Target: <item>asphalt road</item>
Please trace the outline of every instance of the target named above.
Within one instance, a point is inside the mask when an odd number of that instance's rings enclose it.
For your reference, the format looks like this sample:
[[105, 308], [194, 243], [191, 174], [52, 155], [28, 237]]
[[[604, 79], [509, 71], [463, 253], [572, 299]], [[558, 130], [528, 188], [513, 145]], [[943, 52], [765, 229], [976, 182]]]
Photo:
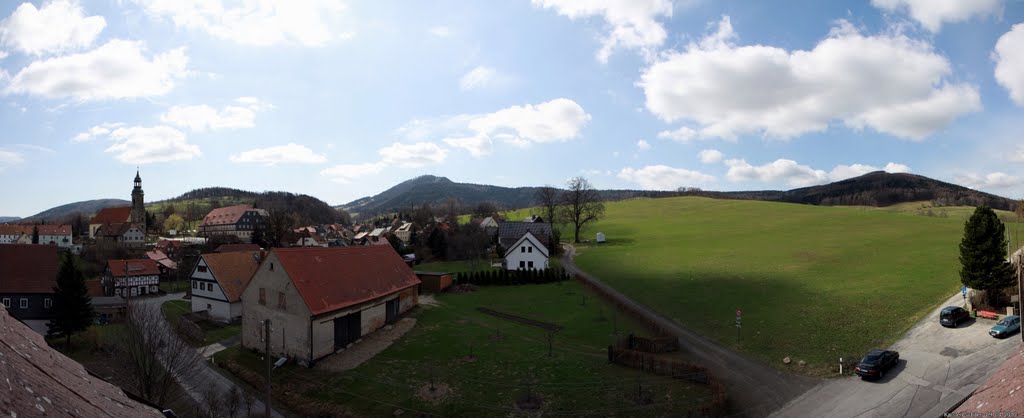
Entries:
[[653, 310], [634, 301], [605, 284], [592, 275], [582, 271], [572, 263], [576, 248], [566, 244], [563, 259], [563, 267], [571, 274], [577, 274], [585, 280], [603, 289], [617, 299], [618, 304], [638, 311], [659, 325], [660, 329], [667, 330], [680, 339], [682, 350], [696, 363], [706, 367], [725, 384], [729, 394], [730, 406], [735, 416], [759, 417], [766, 416], [813, 387], [817, 381], [810, 378], [785, 373], [759, 361], [748, 358], [662, 316]]
[[[900, 362], [879, 381], [863, 381], [857, 377], [844, 377], [826, 381], [791, 402], [772, 416], [782, 417], [938, 417], [973, 391], [1021, 345], [1020, 335], [1016, 334], [1001, 340], [993, 338], [986, 333], [996, 321], [983, 319], [971, 320], [954, 329], [941, 327], [937, 321], [941, 305], [916, 325], [900, 340], [891, 347], [900, 352]], [[960, 293], [946, 301], [942, 306], [963, 305]]]

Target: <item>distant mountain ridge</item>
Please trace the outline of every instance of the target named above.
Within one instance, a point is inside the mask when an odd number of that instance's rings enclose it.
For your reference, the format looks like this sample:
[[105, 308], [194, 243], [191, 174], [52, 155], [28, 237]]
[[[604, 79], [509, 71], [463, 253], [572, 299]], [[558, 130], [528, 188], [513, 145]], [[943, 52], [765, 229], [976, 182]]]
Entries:
[[[694, 195], [725, 199], [760, 200], [828, 206], [841, 205], [888, 206], [905, 202], [930, 201], [942, 206], [972, 206], [987, 205], [995, 209], [1012, 210], [1017, 206], [1015, 200], [914, 174], [875, 172], [828, 184], [782, 191], [775, 190], [725, 192], [696, 190], [680, 191], [608, 190], [598, 191], [605, 200], [611, 201], [639, 197], [665, 197]], [[536, 205], [535, 194], [539, 187], [507, 187], [454, 182], [444, 177], [425, 175], [402, 182], [374, 196], [365, 197], [336, 207], [361, 216], [370, 216], [387, 213], [425, 204], [440, 205], [450, 198], [458, 199], [463, 205], [474, 206], [482, 202], [490, 202], [507, 209], [525, 208]]]
[[108, 207], [112, 207], [131, 206], [131, 201], [120, 199], [97, 199], [70, 203], [55, 207], [25, 218], [17, 219], [18, 222], [26, 222], [41, 221], [51, 219], [63, 218], [78, 213], [88, 216]]
[[20, 217], [6, 216], [0, 216], [0, 223], [12, 222], [17, 221], [21, 219]]

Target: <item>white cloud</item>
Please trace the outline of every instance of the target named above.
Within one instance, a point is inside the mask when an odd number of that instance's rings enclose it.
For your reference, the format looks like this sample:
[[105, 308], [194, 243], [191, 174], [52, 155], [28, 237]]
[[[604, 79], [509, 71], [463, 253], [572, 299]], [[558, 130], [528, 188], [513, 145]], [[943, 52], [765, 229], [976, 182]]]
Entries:
[[185, 106], [174, 106], [161, 116], [161, 121], [189, 129], [195, 132], [202, 132], [208, 130], [251, 128], [255, 125], [256, 112], [273, 107], [269, 104], [253, 97], [244, 97], [235, 100], [244, 106], [226, 106], [221, 111], [207, 105]]
[[197, 145], [188, 142], [185, 134], [171, 127], [165, 126], [137, 127], [121, 127], [110, 132], [109, 137], [116, 142], [104, 151], [108, 153], [113, 153], [115, 158], [123, 163], [136, 164], [189, 160], [202, 155]]
[[160, 96], [169, 92], [174, 86], [175, 80], [187, 75], [186, 67], [188, 60], [183, 47], [147, 58], [143, 55], [144, 43], [135, 41], [113, 40], [91, 51], [33, 62], [15, 74], [6, 88], [5, 93], [40, 95], [49, 98], [73, 98], [82, 101]]
[[939, 32], [943, 23], [963, 22], [973, 17], [993, 16], [999, 14], [1002, 8], [1003, 0], [871, 0], [872, 5], [885, 11], [892, 12], [906, 10], [913, 19], [917, 21], [925, 28], [932, 32]]
[[954, 182], [976, 189], [1004, 189], [1022, 185], [1024, 182], [1020, 177], [1001, 172], [995, 172], [985, 175], [972, 174], [974, 173], [959, 175], [954, 177]]
[[344, 184], [348, 184], [356, 179], [381, 172], [385, 168], [385, 164], [380, 162], [373, 163], [353, 164], [345, 164], [337, 165], [320, 171], [321, 176], [330, 178], [332, 181]]
[[452, 32], [449, 27], [445, 26], [435, 26], [428, 29], [428, 32], [432, 35], [441, 38], [446, 38], [450, 36]]
[[103, 124], [91, 127], [89, 130], [80, 133], [71, 139], [71, 141], [76, 143], [89, 141], [98, 137], [107, 135], [115, 129], [124, 125], [123, 123], [103, 123]]
[[0, 171], [2, 171], [6, 168], [15, 165], [20, 164], [24, 162], [24, 158], [17, 152], [0, 149]]
[[415, 120], [397, 130], [400, 134], [415, 140], [440, 137], [450, 146], [466, 149], [475, 157], [490, 154], [493, 140], [499, 140], [516, 146], [523, 147], [538, 143], [564, 142], [577, 138], [582, 128], [592, 118], [575, 102], [564, 97], [535, 105], [512, 106], [489, 114], [475, 115], [464, 114], [438, 120]]
[[712, 163], [716, 163], [720, 162], [724, 158], [724, 154], [718, 150], [714, 149], [704, 149], [697, 154], [701, 162], [707, 164]]
[[389, 146], [379, 149], [378, 153], [381, 157], [381, 162], [403, 168], [416, 168], [438, 163], [442, 162], [446, 159], [448, 151], [443, 149], [436, 144], [428, 142], [420, 142], [412, 144], [404, 144], [396, 142]]
[[8, 53], [4, 51], [0, 51], [0, 61], [8, 56]]
[[1017, 163], [1024, 163], [1024, 146], [1018, 146], [1016, 149], [1008, 158], [1009, 161]]
[[723, 161], [728, 168], [726, 178], [733, 182], [756, 182], [775, 183], [782, 182], [793, 187], [803, 187], [839, 181], [876, 171], [882, 170], [892, 173], [903, 173], [910, 172], [910, 168], [906, 165], [890, 162], [883, 168], [863, 164], [837, 165], [829, 172], [803, 165], [788, 159], [778, 159], [770, 163], [758, 166], [754, 166], [741, 159], [731, 159]]
[[637, 141], [637, 147], [639, 151], [646, 151], [650, 149], [651, 145], [646, 141], [642, 139], [641, 139]]
[[686, 121], [698, 124], [698, 129], [682, 128], [680, 134], [666, 132], [663, 136], [683, 142], [698, 137], [732, 139], [741, 134], [756, 134], [785, 139], [812, 132], [824, 132], [835, 119], [854, 129], [869, 128], [901, 138], [920, 140], [944, 127], [963, 114], [980, 110], [982, 106], [977, 86], [947, 80], [952, 72], [950, 62], [926, 42], [912, 39], [898, 32], [866, 36], [845, 21], [839, 21], [829, 34], [811, 50], [788, 50], [764, 45], [737, 46], [729, 18], [725, 15], [719, 23], [717, 32], [687, 46], [683, 52], [664, 52], [660, 60], [645, 70], [638, 84], [644, 89], [647, 109], [666, 122]]
[[262, 164], [266, 166], [273, 166], [279, 164], [289, 164], [293, 163], [308, 164], [318, 164], [326, 162], [327, 158], [323, 155], [314, 153], [312, 150], [304, 146], [293, 143], [288, 143], [287, 145], [275, 146], [264, 148], [253, 149], [236, 154], [229, 157], [232, 162], [239, 163], [255, 163]]
[[166, 18], [179, 27], [206, 32], [213, 37], [246, 45], [265, 46], [284, 44], [296, 44], [309, 47], [321, 47], [336, 41], [347, 40], [354, 36], [354, 32], [338, 30], [345, 25], [342, 19], [346, 6], [341, 0], [294, 0], [286, 1], [244, 0], [227, 2], [222, 0], [134, 0], [150, 14], [159, 18]]
[[693, 187], [699, 185], [705, 185], [714, 181], [714, 177], [700, 172], [679, 168], [675, 168], [663, 165], [651, 165], [638, 169], [628, 168], [624, 168], [618, 173], [618, 178], [638, 184], [644, 189], [659, 190], [674, 190], [680, 187]]
[[38, 9], [31, 3], [23, 3], [9, 16], [0, 22], [0, 45], [6, 46], [27, 54], [36, 55], [47, 53], [54, 53], [89, 47], [106, 25], [105, 19], [101, 16], [87, 16], [77, 1], [55, 0], [45, 3]]
[[601, 38], [602, 46], [596, 56], [600, 62], [607, 63], [609, 57], [617, 49], [638, 49], [647, 57], [653, 56], [656, 49], [662, 45], [667, 36], [665, 29], [656, 19], [660, 17], [671, 17], [673, 9], [671, 0], [603, 0], [589, 1], [567, 0], [531, 0], [534, 5], [554, 10], [559, 14], [573, 20], [599, 16], [606, 22], [608, 33]]
[[661, 139], [667, 139], [681, 143], [688, 143], [695, 139], [699, 139], [699, 132], [689, 127], [684, 126], [675, 130], [659, 132], [657, 136]]
[[460, 81], [460, 89], [464, 91], [487, 87], [489, 85], [495, 80], [497, 73], [493, 68], [482, 66], [477, 66], [463, 76]]
[[995, 72], [995, 77], [998, 83], [1008, 90], [1013, 101], [1020, 106], [1024, 106], [1024, 23], [1019, 23], [1012, 26], [1011, 30], [1001, 36], [997, 42], [992, 56], [996, 63]]

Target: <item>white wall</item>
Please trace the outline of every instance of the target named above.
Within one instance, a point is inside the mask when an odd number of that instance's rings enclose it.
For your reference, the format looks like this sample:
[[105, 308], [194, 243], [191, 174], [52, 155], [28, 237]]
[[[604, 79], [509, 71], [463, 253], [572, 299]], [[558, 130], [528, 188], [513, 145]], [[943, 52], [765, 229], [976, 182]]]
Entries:
[[[529, 263], [533, 261], [533, 268], [539, 270], [548, 268], [548, 257], [543, 254], [540, 249], [535, 247], [529, 240], [522, 240], [517, 248], [511, 250], [511, 252], [506, 258], [506, 268], [509, 270], [516, 270], [520, 268], [520, 262], [522, 261], [526, 267], [524, 269], [529, 269]], [[526, 252], [523, 252], [524, 248]]]

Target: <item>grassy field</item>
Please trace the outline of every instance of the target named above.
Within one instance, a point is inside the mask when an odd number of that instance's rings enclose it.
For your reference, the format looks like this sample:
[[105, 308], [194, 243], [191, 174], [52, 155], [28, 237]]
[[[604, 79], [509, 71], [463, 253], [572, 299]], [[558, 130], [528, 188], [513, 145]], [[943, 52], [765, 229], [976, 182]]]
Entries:
[[[212, 321], [200, 321], [196, 324], [204, 331], [204, 339], [198, 346], [204, 346], [230, 338], [235, 336], [240, 335], [241, 325], [227, 325]], [[173, 324], [177, 322], [180, 316], [191, 312], [191, 306], [190, 301], [184, 300], [169, 300], [162, 304], [161, 309], [165, 318]]]
[[[808, 361], [807, 373], [824, 374], [839, 357], [860, 356], [866, 349], [890, 345], [914, 323], [960, 289], [958, 252], [964, 221], [972, 209], [950, 209], [946, 217], [916, 216], [912, 206], [897, 208], [823, 207], [803, 205], [690, 197], [634, 200], [607, 204], [606, 218], [586, 230], [588, 236], [600, 230], [608, 236], [608, 244], [580, 246], [577, 264], [621, 291], [665, 315], [723, 343], [782, 367], [782, 357]], [[743, 310], [743, 333], [738, 339], [734, 321], [737, 308]]]
[[[309, 370], [296, 366], [287, 366], [275, 375], [275, 385], [300, 390], [313, 402], [322, 402], [347, 408], [356, 416], [390, 416], [399, 408], [407, 414], [422, 412], [444, 416], [514, 416], [513, 403], [529, 391], [542, 395], [546, 411], [606, 411], [590, 416], [659, 416], [674, 408], [695, 404], [709, 394], [705, 387], [643, 374], [633, 369], [607, 364], [606, 347], [615, 336], [633, 332], [643, 335], [643, 330], [617, 314], [615, 310], [577, 282], [570, 281], [541, 285], [484, 287], [473, 293], [437, 295], [437, 306], [422, 307], [416, 314], [418, 322], [408, 334], [370, 361], [351, 371], [333, 374], [317, 369]], [[485, 307], [559, 325], [564, 329], [553, 333], [553, 357], [548, 357], [548, 331], [479, 313], [476, 307]], [[233, 348], [218, 355], [218, 362], [231, 358], [257, 373], [262, 373], [262, 364], [256, 354]], [[433, 402], [421, 398], [418, 393], [430, 387], [432, 381], [436, 386], [451, 389], [449, 395]], [[654, 401], [653, 405], [638, 405], [630, 398], [637, 390], [638, 383]]]

